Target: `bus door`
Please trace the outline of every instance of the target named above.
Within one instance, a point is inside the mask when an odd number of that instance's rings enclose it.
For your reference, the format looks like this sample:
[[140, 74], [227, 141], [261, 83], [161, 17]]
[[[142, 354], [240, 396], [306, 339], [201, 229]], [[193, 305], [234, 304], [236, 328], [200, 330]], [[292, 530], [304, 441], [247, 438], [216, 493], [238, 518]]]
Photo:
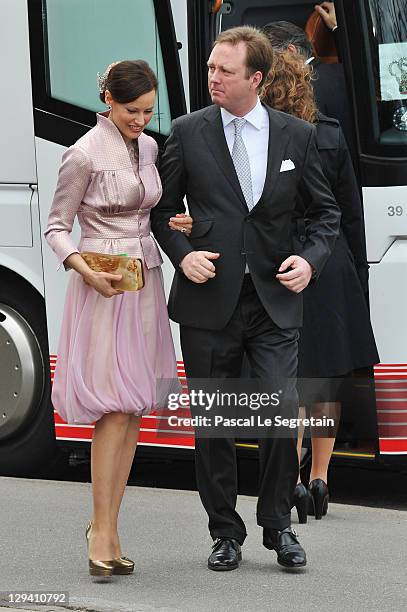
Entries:
[[357, 128], [360, 169], [363, 194], [368, 260], [370, 265], [370, 305], [372, 322], [382, 363], [375, 368], [378, 420], [381, 456], [389, 459], [407, 453], [407, 322], [405, 314], [407, 310], [407, 46], [407, 0], [338, 0], [335, 4], [343, 43], [345, 68], [350, 81]]

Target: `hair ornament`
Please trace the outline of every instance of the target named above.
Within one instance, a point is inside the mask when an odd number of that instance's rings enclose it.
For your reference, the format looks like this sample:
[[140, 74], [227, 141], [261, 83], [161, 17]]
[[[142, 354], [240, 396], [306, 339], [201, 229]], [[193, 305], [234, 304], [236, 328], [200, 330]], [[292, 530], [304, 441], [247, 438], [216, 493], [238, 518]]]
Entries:
[[122, 62], [120, 61], [116, 61], [109, 64], [104, 73], [97, 72], [97, 82], [99, 90], [100, 93], [104, 93], [106, 90], [106, 85], [108, 78], [110, 72], [113, 67]]

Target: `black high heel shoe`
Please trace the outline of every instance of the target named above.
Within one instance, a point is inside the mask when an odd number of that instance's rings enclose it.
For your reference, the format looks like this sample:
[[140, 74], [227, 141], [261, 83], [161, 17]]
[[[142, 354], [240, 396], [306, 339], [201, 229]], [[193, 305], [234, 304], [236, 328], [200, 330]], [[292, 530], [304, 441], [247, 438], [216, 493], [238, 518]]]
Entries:
[[300, 524], [304, 524], [307, 523], [307, 518], [308, 510], [310, 502], [310, 494], [306, 487], [302, 483], [298, 483], [294, 491], [293, 502], [293, 507], [295, 506], [297, 510], [298, 518]]
[[316, 520], [321, 520], [323, 516], [327, 514], [329, 498], [329, 491], [326, 483], [322, 479], [318, 478], [310, 482], [309, 486], [310, 500], [310, 507], [309, 514], [314, 514]]

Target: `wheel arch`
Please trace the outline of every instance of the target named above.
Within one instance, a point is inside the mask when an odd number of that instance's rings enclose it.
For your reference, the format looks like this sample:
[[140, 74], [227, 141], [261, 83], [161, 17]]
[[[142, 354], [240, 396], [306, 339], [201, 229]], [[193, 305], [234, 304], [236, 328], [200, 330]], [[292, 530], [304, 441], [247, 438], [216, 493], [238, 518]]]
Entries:
[[26, 265], [24, 263], [13, 258], [2, 251], [0, 254], [0, 281], [2, 280], [2, 276], [6, 275], [17, 278], [22, 284], [25, 284], [34, 290], [44, 299], [45, 294], [44, 287], [44, 282], [42, 276]]

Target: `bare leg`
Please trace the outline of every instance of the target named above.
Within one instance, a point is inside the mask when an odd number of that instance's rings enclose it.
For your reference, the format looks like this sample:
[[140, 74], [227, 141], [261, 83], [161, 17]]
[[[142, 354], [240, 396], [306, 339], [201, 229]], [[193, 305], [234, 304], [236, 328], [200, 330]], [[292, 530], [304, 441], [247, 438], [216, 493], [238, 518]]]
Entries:
[[[304, 433], [304, 426], [301, 424], [298, 428], [297, 450], [299, 466], [301, 463], [302, 444]], [[305, 407], [299, 407], [299, 413], [298, 418], [303, 419], [304, 419], [306, 413], [305, 412]], [[301, 483], [300, 471], [299, 470], [297, 484]]]
[[320, 418], [324, 416], [335, 419], [335, 426], [331, 428], [327, 428], [326, 437], [314, 437], [312, 431], [312, 464], [310, 476], [310, 481], [320, 478], [327, 484], [327, 476], [329, 464], [334, 446], [340, 417], [341, 405], [339, 402], [323, 402], [312, 405], [311, 414], [313, 417]]
[[113, 493], [112, 500], [111, 516], [112, 524], [115, 533], [114, 540], [114, 558], [118, 558], [122, 556], [117, 529], [118, 518], [120, 507], [136, 450], [140, 429], [141, 417], [131, 416], [128, 426], [124, 443], [122, 449], [119, 467]]
[[89, 545], [89, 558], [95, 560], [109, 560], [114, 558], [115, 549], [114, 547], [115, 527], [112, 520], [112, 513], [113, 499], [123, 446], [125, 442], [129, 423], [132, 416], [122, 413], [107, 413], [96, 423], [92, 443], [91, 458], [92, 485], [94, 510]]

